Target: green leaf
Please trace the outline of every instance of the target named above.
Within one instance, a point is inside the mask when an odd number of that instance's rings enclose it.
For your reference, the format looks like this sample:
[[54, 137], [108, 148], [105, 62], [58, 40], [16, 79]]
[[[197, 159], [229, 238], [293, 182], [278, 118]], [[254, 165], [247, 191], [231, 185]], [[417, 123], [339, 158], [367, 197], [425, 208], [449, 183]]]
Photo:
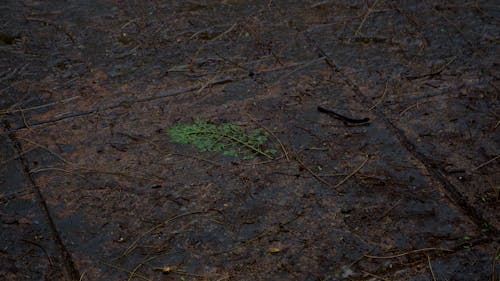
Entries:
[[173, 142], [185, 144], [190, 144], [202, 151], [222, 152], [223, 155], [238, 157], [245, 159], [250, 159], [258, 155], [264, 156], [269, 159], [273, 159], [272, 154], [278, 152], [274, 149], [264, 149], [263, 146], [268, 137], [264, 134], [262, 129], [257, 129], [247, 133], [240, 126], [230, 123], [223, 123], [218, 125], [209, 123], [196, 119], [193, 124], [179, 124], [172, 127], [166, 132], [171, 138]]

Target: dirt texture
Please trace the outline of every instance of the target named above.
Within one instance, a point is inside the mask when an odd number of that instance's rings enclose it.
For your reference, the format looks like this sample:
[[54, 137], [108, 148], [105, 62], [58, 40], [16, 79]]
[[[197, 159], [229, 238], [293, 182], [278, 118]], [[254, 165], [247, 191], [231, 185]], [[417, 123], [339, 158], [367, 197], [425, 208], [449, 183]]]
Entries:
[[[0, 280], [493, 280], [500, 280], [499, 201], [500, 184], [499, 1], [383, 1], [283, 1], [199, 0], [177, 1], [64, 1], [6, 0], [0, 3], [0, 152]], [[272, 159], [258, 157], [248, 160], [198, 150], [191, 145], [174, 143], [165, 132], [174, 125], [191, 123], [197, 119], [215, 124], [232, 123], [249, 130], [263, 128], [268, 137], [267, 147], [278, 150]], [[318, 110], [319, 106], [349, 118], [370, 120], [359, 124]]]

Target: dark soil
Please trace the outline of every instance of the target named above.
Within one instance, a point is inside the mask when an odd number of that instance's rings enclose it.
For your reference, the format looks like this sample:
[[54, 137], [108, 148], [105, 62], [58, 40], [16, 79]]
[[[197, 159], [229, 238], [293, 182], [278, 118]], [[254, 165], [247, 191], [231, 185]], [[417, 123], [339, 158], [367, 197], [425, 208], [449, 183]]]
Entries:
[[[239, 1], [64, 1], [4, 0], [0, 5], [0, 116], [2, 120], [0, 178], [0, 280], [500, 280], [499, 205], [500, 179], [499, 25], [500, 11], [499, 1]], [[173, 143], [165, 131], [178, 123], [190, 123], [197, 119], [217, 124], [228, 122], [250, 129], [263, 128], [269, 133], [269, 147], [279, 150], [273, 161], [262, 157], [246, 160], [197, 150], [191, 146]], [[318, 111], [318, 105], [349, 118], [371, 120], [360, 124]]]

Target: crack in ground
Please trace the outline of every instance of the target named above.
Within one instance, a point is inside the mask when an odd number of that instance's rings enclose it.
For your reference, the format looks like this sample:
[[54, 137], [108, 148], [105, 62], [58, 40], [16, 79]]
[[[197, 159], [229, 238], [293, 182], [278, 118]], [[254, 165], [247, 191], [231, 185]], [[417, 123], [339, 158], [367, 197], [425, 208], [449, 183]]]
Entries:
[[[480, 230], [484, 230], [484, 226], [488, 226], [486, 233], [497, 238], [499, 235], [498, 229], [492, 225], [472, 206], [468, 202], [461, 194], [455, 185], [450, 182], [443, 171], [438, 166], [435, 161], [429, 158], [422, 153], [418, 151], [416, 146], [410, 141], [401, 129], [388, 119], [386, 115], [377, 110], [373, 113], [381, 120], [389, 130], [397, 139], [401, 146], [423, 165], [430, 174], [432, 179], [433, 179], [440, 183], [444, 188], [445, 194], [451, 202], [459, 207], [467, 217], [473, 221]], [[325, 61], [334, 74], [338, 74], [342, 81], [348, 85], [356, 95], [362, 99], [359, 103], [366, 107], [368, 104], [367, 98], [353, 81], [341, 73], [339, 71], [338, 67], [324, 51], [320, 48], [318, 44], [305, 33], [306, 43], [316, 49], [318, 56], [325, 57]]]
[[72, 259], [71, 255], [66, 248], [63, 242], [48, 208], [47, 204], [41, 191], [35, 180], [30, 172], [28, 161], [22, 154], [22, 148], [21, 144], [15, 136], [13, 132], [9, 132], [10, 126], [8, 121], [4, 120], [4, 130], [8, 135], [8, 137], [13, 144], [16, 151], [19, 155], [19, 160], [20, 160], [28, 179], [32, 186], [40, 208], [45, 217], [50, 229], [52, 237], [60, 251], [60, 257], [62, 258], [63, 270], [62, 275], [68, 280], [80, 280], [80, 275]]

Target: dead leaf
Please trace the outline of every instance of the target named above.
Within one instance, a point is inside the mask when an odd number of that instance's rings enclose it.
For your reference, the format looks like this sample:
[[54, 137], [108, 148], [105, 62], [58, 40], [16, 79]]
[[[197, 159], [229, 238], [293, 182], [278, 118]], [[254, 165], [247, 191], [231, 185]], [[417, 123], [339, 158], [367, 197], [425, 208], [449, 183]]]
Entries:
[[269, 247], [267, 251], [272, 254], [281, 252], [282, 249], [281, 248], [273, 247]]
[[163, 266], [162, 268], [162, 272], [165, 273], [169, 273], [173, 271], [174, 269], [175, 271], [175, 267], [169, 266]]

